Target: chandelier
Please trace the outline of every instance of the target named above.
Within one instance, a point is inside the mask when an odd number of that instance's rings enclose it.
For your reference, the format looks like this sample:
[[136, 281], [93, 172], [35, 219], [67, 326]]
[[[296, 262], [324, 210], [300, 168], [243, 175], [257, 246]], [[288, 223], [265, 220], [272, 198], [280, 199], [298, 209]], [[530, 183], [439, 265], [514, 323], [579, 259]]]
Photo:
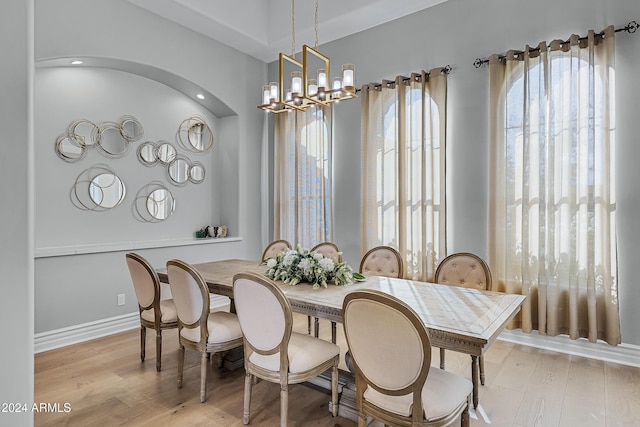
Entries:
[[[290, 55], [279, 52], [279, 81], [270, 83], [262, 87], [262, 104], [257, 107], [272, 113], [297, 110], [304, 111], [309, 107], [315, 105], [328, 106], [334, 102], [357, 97], [355, 86], [355, 72], [353, 64], [346, 64], [342, 66], [341, 75], [331, 78], [330, 73], [330, 59], [318, 51], [318, 0], [315, 3], [314, 29], [315, 33], [315, 44], [313, 48], [305, 44], [302, 50], [302, 62], [297, 60], [295, 54], [295, 0], [292, 0], [292, 51]], [[285, 75], [286, 71], [290, 71], [290, 79], [285, 83]], [[311, 70], [314, 64], [320, 67], [316, 70]]]

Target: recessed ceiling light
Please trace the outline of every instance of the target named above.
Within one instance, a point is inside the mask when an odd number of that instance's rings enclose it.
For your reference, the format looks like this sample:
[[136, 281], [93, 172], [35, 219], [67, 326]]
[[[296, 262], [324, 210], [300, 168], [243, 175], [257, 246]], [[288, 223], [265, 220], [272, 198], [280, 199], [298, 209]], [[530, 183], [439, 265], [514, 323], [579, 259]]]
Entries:
[[204, 100], [205, 98], [205, 96], [203, 94], [199, 93], [195, 96], [199, 99]]
[[74, 65], [78, 65], [83, 64], [83, 61], [79, 60], [75, 60], [71, 61], [71, 64]]

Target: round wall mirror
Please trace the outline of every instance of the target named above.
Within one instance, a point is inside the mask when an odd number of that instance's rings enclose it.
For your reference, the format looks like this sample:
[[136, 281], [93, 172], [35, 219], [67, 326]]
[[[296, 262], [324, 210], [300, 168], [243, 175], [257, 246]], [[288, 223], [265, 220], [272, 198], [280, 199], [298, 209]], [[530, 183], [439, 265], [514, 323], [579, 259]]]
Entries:
[[120, 127], [119, 125], [121, 135], [129, 142], [139, 141], [144, 135], [144, 131], [142, 126], [136, 118], [132, 116], [123, 116], [120, 121]]
[[165, 220], [167, 218], [172, 214], [175, 208], [175, 200], [167, 188], [159, 188], [154, 190], [147, 196], [146, 207], [150, 216], [159, 221]]
[[161, 163], [169, 165], [177, 156], [177, 151], [175, 147], [166, 141], [162, 142], [157, 146], [157, 158]]
[[198, 115], [194, 115], [184, 120], [179, 127], [177, 139], [180, 145], [186, 150], [194, 152], [204, 152], [211, 148], [213, 143], [213, 135], [211, 130], [204, 119]]
[[119, 125], [112, 123], [105, 123], [100, 126], [98, 134], [99, 134], [97, 142], [98, 146], [107, 156], [116, 158], [124, 156], [128, 151], [129, 147], [129, 143], [121, 134]]
[[202, 164], [198, 162], [193, 162], [189, 170], [189, 179], [192, 183], [199, 184], [204, 181], [205, 174], [205, 170]]
[[174, 213], [176, 204], [175, 199], [171, 192], [160, 182], [155, 181], [148, 184], [141, 189], [136, 196], [133, 212], [136, 219], [142, 222], [154, 223], [162, 221], [166, 219]]
[[55, 145], [55, 151], [59, 158], [67, 162], [75, 162], [80, 160], [85, 157], [86, 153], [86, 147], [77, 144], [76, 140], [70, 140], [67, 134], [60, 134], [56, 140]]
[[72, 203], [79, 209], [99, 212], [108, 210], [117, 206], [124, 200], [126, 192], [125, 186], [123, 182], [109, 166], [102, 164], [97, 164], [82, 172], [77, 178], [70, 194]]
[[137, 155], [138, 159], [143, 165], [148, 166], [152, 166], [156, 164], [158, 160], [158, 147], [154, 142], [150, 141], [146, 141], [139, 145], [137, 151]]
[[189, 160], [183, 157], [177, 156], [168, 166], [168, 172], [171, 182], [177, 185], [183, 185], [187, 183], [189, 179], [189, 170], [191, 166]]
[[70, 140], [74, 141], [77, 145], [85, 147], [92, 146], [95, 144], [98, 132], [98, 127], [93, 122], [83, 119], [72, 121], [67, 129], [67, 135]]
[[98, 206], [105, 209], [110, 209], [120, 204], [124, 198], [125, 194], [125, 188], [120, 178], [113, 174], [104, 173], [94, 177], [89, 184], [89, 195], [92, 201]]

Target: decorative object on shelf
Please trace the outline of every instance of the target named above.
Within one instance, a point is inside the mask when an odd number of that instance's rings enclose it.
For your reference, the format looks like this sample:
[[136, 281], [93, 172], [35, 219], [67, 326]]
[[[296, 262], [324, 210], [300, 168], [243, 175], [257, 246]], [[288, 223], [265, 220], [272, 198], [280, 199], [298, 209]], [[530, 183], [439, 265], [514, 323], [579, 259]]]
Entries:
[[285, 252], [281, 252], [273, 258], [268, 258], [262, 262], [269, 268], [266, 272], [266, 276], [275, 280], [281, 280], [285, 283], [292, 285], [306, 282], [313, 285], [313, 289], [317, 289], [321, 286], [326, 288], [328, 283], [332, 282], [339, 286], [358, 281], [364, 280], [364, 276], [358, 273], [354, 273], [351, 267], [345, 262], [335, 262], [331, 259], [327, 258], [323, 255], [297, 245], [295, 249], [291, 249]]
[[[354, 64], [343, 64], [341, 77], [330, 78], [330, 59], [318, 51], [318, 0], [315, 3], [315, 15], [314, 19], [315, 41], [314, 49], [307, 45], [303, 45], [302, 58], [302, 63], [295, 59], [295, 0], [292, 0], [292, 51], [290, 56], [280, 52], [279, 57], [279, 82], [272, 82], [262, 88], [262, 104], [258, 108], [274, 113], [297, 110], [304, 110], [313, 105], [327, 106], [334, 102], [356, 97]], [[292, 70], [290, 84], [285, 89], [285, 69]], [[317, 74], [310, 71], [314, 64], [318, 64]]]
[[227, 226], [207, 226], [205, 229], [208, 237], [217, 238], [222, 238], [227, 236]]
[[203, 228], [198, 230], [197, 230], [195, 234], [196, 238], [205, 238], [207, 237], [207, 233], [205, 229]]
[[157, 181], [153, 181], [140, 189], [135, 198], [133, 209], [134, 217], [141, 222], [157, 223], [165, 220], [171, 216], [175, 210], [175, 199], [170, 191], [161, 183]]
[[119, 158], [126, 155], [130, 147], [130, 143], [142, 138], [144, 131], [139, 121], [134, 116], [126, 115], [121, 117], [119, 122], [104, 122], [97, 125], [89, 120], [83, 119], [76, 120], [70, 123], [67, 129], [66, 138], [64, 134], [58, 136], [55, 143], [56, 154], [64, 161], [73, 162], [81, 160], [85, 155], [88, 148], [97, 147], [102, 154], [110, 158]]
[[99, 212], [111, 209], [119, 205], [124, 200], [126, 192], [125, 185], [112, 169], [106, 165], [102, 164], [97, 164], [83, 171], [77, 178], [70, 194], [72, 203], [79, 209]]
[[210, 149], [213, 143], [213, 133], [203, 117], [199, 115], [194, 115], [184, 120], [180, 125], [177, 135], [177, 140], [181, 147], [188, 151], [195, 152], [204, 152]]

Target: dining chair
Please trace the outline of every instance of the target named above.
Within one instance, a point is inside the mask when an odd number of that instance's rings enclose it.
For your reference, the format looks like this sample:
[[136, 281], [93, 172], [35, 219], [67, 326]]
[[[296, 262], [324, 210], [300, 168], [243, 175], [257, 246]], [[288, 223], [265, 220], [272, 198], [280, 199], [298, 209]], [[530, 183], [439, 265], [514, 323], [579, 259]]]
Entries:
[[460, 417], [462, 427], [469, 426], [469, 408], [473, 384], [462, 376], [439, 369], [431, 369], [431, 346], [428, 331], [418, 315], [406, 304], [393, 296], [374, 290], [361, 290], [347, 294], [342, 305], [344, 331], [356, 377], [356, 400], [359, 413], [357, 426], [364, 427], [370, 417], [386, 425], [401, 426], [448, 426]]
[[[314, 246], [311, 250], [311, 252], [316, 252], [321, 254], [325, 257], [331, 259], [336, 263], [342, 262], [342, 253], [339, 248], [335, 243], [329, 242], [323, 242]], [[317, 337], [319, 336], [319, 318], [315, 317], [314, 320], [314, 336]], [[336, 326], [335, 322], [331, 322], [332, 334], [332, 342], [335, 343], [336, 341]], [[311, 334], [311, 316], [308, 316], [308, 333]]]
[[398, 251], [390, 246], [378, 246], [371, 249], [362, 257], [359, 269], [359, 272], [364, 275], [382, 276], [386, 277], [399, 278], [403, 278], [403, 261]]
[[331, 368], [331, 410], [334, 418], [338, 411], [338, 368], [340, 348], [335, 344], [307, 335], [293, 332], [293, 317], [290, 303], [282, 291], [273, 281], [254, 273], [239, 273], [234, 276], [233, 285], [233, 294], [237, 313], [244, 338], [245, 383], [243, 421], [245, 425], [250, 423], [250, 407], [252, 386], [256, 377], [271, 382], [280, 384], [281, 426], [286, 426], [288, 417], [288, 385], [304, 382], [319, 375]]
[[335, 263], [342, 262], [342, 253], [336, 244], [331, 242], [324, 242], [318, 244], [311, 249], [311, 252], [316, 252], [321, 254], [327, 258], [332, 259]]
[[286, 240], [276, 240], [270, 243], [265, 249], [260, 260], [264, 261], [270, 258], [275, 258], [278, 254], [286, 251], [292, 248], [291, 244]]
[[[466, 252], [461, 252], [449, 255], [441, 261], [436, 269], [434, 280], [436, 283], [482, 290], [492, 290], [492, 277], [488, 266], [484, 260], [475, 254]], [[482, 355], [478, 357], [480, 376], [480, 384], [485, 385], [484, 360]], [[440, 368], [445, 370], [445, 350], [440, 348]]]
[[140, 328], [141, 361], [144, 362], [146, 350], [146, 333], [147, 327], [156, 331], [156, 371], [161, 372], [162, 330], [177, 328], [178, 324], [175, 305], [172, 299], [161, 300], [160, 283], [158, 276], [147, 260], [137, 253], [127, 253], [125, 257], [138, 303], [141, 329]]
[[167, 274], [177, 313], [179, 333], [178, 368], [177, 384], [180, 389], [183, 384], [183, 375], [185, 347], [201, 352], [201, 367], [200, 402], [206, 402], [207, 359], [210, 354], [230, 350], [242, 345], [242, 333], [237, 316], [232, 313], [221, 311], [210, 312], [210, 302], [208, 288], [204, 279], [192, 266], [183, 261], [174, 259], [167, 262]]

